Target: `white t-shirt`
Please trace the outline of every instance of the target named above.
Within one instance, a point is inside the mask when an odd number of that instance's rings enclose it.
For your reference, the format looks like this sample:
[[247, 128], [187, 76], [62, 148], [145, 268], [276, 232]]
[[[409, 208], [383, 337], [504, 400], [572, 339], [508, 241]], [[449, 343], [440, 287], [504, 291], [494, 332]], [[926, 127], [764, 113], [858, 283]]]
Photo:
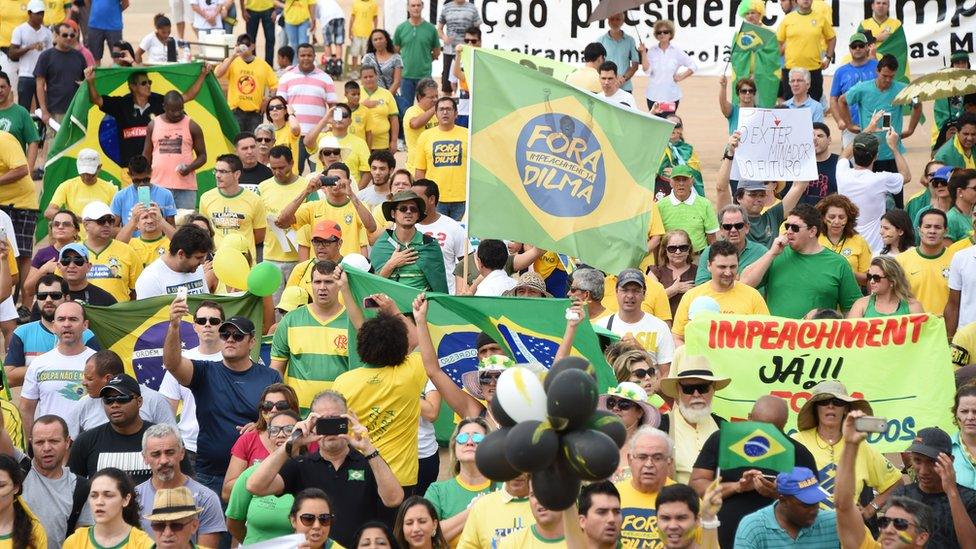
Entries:
[[[593, 322], [592, 324], [605, 328], [622, 337], [631, 335], [646, 349], [656, 353], [658, 363], [672, 363], [675, 347], [672, 334], [666, 323], [650, 314], [644, 313], [643, 318], [635, 323], [627, 323], [616, 314], [608, 315]], [[613, 320], [612, 324], [608, 327], [611, 317]]]
[[335, 19], [340, 19], [344, 18], [344, 12], [336, 0], [317, 0], [318, 14], [318, 21], [323, 25]]
[[205, 294], [209, 292], [204, 276], [204, 270], [201, 264], [193, 273], [174, 272], [165, 262], [161, 256], [148, 265], [137, 279], [135, 288], [137, 299], [141, 299], [163, 295], [175, 295], [181, 286], [186, 287], [189, 294]]
[[427, 235], [437, 239], [442, 251], [447, 277], [449, 293], [453, 294], [455, 290], [455, 278], [453, 274], [459, 259], [465, 255], [465, 245], [467, 238], [467, 233], [460, 223], [445, 215], [440, 215], [436, 221], [427, 225], [419, 223], [416, 225], [418, 230]]
[[517, 285], [516, 281], [502, 270], [493, 270], [479, 284], [474, 295], [481, 296], [500, 296], [505, 292], [512, 289]]
[[958, 327], [960, 328], [976, 320], [976, 247], [971, 246], [957, 252], [951, 259], [948, 284], [950, 289], [960, 291], [960, 300], [958, 316]]
[[[369, 186], [357, 192], [357, 198], [364, 203], [367, 204], [369, 209], [372, 210], [376, 206], [386, 201], [389, 193], [380, 193], [376, 191], [375, 185], [371, 184]], [[376, 220], [378, 223], [384, 220]]]
[[[171, 373], [166, 372], [159, 387], [159, 393], [168, 399], [182, 401], [182, 408], [179, 414], [179, 419], [177, 424], [184, 442], [186, 449], [193, 452], [197, 452], [197, 440], [199, 433], [199, 427], [196, 415], [195, 399], [190, 389], [180, 385]], [[192, 360], [198, 360], [219, 361], [223, 360], [222, 354], [218, 353], [207, 355], [201, 353], [198, 347], [182, 352], [183, 357]]]
[[459, 80], [455, 74], [455, 67], [458, 62], [459, 57], [455, 57], [451, 65], [449, 76], [449, 83], [458, 85], [457, 110], [457, 114], [460, 116], [469, 116], [471, 112], [471, 101], [470, 92], [460, 88]]
[[901, 174], [888, 172], [874, 172], [864, 169], [853, 169], [848, 161], [839, 159], [836, 169], [836, 177], [838, 193], [847, 197], [860, 209], [855, 230], [866, 240], [873, 254], [878, 254], [883, 247], [880, 231], [880, 221], [885, 212], [885, 193], [895, 194], [903, 189], [904, 179]]
[[[11, 44], [20, 47], [28, 46], [39, 42], [43, 43], [45, 50], [53, 46], [53, 35], [50, 29], [43, 25], [36, 30], [26, 22], [17, 26], [13, 31], [11, 38]], [[18, 74], [21, 77], [29, 77], [33, 78], [34, 69], [42, 51], [32, 49], [21, 55], [18, 67], [19, 67]], [[17, 82], [12, 82], [13, 87], [16, 88]]]
[[139, 44], [139, 48], [143, 50], [143, 63], [163, 63], [167, 62], [167, 46], [157, 38], [155, 32], [151, 32], [142, 39]]
[[206, 31], [223, 28], [223, 24], [219, 12], [221, 3], [217, 0], [192, 0], [192, 4], [201, 8], [203, 12], [208, 15], [216, 15], [214, 24], [209, 23], [206, 19], [194, 10], [193, 15], [193, 27], [198, 30], [202, 31]]
[[605, 95], [605, 93], [601, 93], [601, 96], [609, 102], [621, 104], [629, 108], [633, 109], [635, 104], [633, 95], [625, 90], [618, 88], [614, 95], [610, 96]]
[[[418, 443], [418, 457], [421, 459], [429, 457], [437, 453], [438, 449], [436, 438], [434, 425], [421, 416], [419, 420]], [[423, 391], [423, 395], [437, 390], [431, 381], [428, 382]]]
[[[34, 417], [51, 414], [64, 418], [72, 418], [79, 401], [87, 393], [81, 383], [86, 360], [97, 351], [87, 347], [79, 354], [71, 356], [62, 355], [56, 347], [54, 349], [35, 358], [27, 368], [20, 397], [38, 401]], [[77, 427], [69, 425], [69, 433], [73, 438], [77, 436]]]

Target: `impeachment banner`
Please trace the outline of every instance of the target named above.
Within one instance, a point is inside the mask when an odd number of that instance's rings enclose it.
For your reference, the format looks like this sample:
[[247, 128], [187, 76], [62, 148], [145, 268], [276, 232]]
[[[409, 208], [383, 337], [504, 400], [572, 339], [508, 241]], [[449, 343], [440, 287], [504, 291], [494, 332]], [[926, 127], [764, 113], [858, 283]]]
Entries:
[[744, 419], [758, 397], [767, 394], [779, 396], [788, 402], [791, 416], [786, 429], [788, 434], [795, 431], [796, 415], [807, 400], [813, 387], [823, 380], [839, 380], [854, 396], [866, 399], [872, 406], [874, 415], [886, 418], [889, 425], [885, 433], [869, 435], [868, 440], [880, 452], [898, 452], [907, 449], [920, 428], [938, 426], [951, 433], [955, 431], [950, 413], [955, 387], [943, 319], [931, 315], [918, 314], [891, 317], [841, 320], [795, 320], [766, 316], [714, 315], [688, 323], [686, 330], [686, 356], [706, 356], [717, 374], [732, 378], [732, 384], [715, 394], [714, 407], [716, 414], [731, 419]]
[[[570, 63], [580, 63], [582, 49], [607, 31], [606, 21], [585, 23], [600, 0], [472, 0], [483, 19], [483, 46], [543, 56]], [[690, 54], [699, 66], [698, 74], [717, 75], [724, 71], [730, 58], [733, 37], [743, 20], [736, 15], [741, 0], [653, 0], [625, 13], [625, 31], [633, 37], [639, 35], [648, 46], [656, 43], [652, 35], [653, 22], [662, 19], [673, 20], [678, 28], [673, 43]], [[915, 75], [929, 73], [946, 65], [951, 51], [959, 50], [974, 51], [973, 30], [976, 26], [976, 3], [972, 0], [890, 0], [890, 15], [904, 23], [911, 73]], [[847, 53], [846, 41], [864, 19], [871, 17], [870, 2], [859, 0], [829, 0], [832, 24], [837, 33], [837, 59]], [[391, 29], [406, 18], [406, 0], [387, 0], [384, 4], [385, 27]], [[768, 1], [763, 25], [775, 31], [784, 18], [778, 2]], [[440, 2], [431, 2], [424, 15], [436, 24]], [[831, 73], [838, 66], [835, 62], [826, 72]]]

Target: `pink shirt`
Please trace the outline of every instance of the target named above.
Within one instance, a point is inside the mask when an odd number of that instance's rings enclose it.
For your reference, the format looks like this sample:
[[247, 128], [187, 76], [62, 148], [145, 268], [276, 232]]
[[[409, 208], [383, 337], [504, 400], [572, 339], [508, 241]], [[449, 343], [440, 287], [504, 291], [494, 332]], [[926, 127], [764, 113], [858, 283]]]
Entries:
[[196, 176], [192, 172], [184, 176], [179, 175], [177, 168], [180, 164], [189, 165], [194, 161], [193, 144], [193, 138], [189, 128], [190, 118], [186, 115], [177, 123], [168, 122], [164, 116], [158, 116], [153, 119], [153, 129], [151, 137], [153, 149], [152, 156], [152, 182], [162, 187], [172, 190], [197, 190]]
[[260, 434], [257, 430], [242, 434], [232, 447], [231, 451], [231, 455], [245, 461], [249, 467], [256, 461], [265, 459], [270, 455], [260, 438]]
[[329, 75], [317, 68], [306, 74], [296, 66], [281, 75], [277, 90], [279, 94], [285, 98], [293, 109], [300, 123], [302, 135], [306, 135], [325, 115], [329, 104], [335, 104], [338, 100], [333, 80]]

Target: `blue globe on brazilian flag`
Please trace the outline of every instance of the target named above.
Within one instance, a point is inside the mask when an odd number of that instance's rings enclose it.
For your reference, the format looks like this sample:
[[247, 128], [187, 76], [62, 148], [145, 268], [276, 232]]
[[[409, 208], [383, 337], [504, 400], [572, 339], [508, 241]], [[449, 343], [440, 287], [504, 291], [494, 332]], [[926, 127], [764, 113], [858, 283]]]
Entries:
[[756, 422], [725, 422], [720, 426], [719, 445], [719, 468], [726, 470], [740, 468], [759, 468], [785, 472], [791, 471], [794, 467], [795, 449], [792, 443], [772, 424]]

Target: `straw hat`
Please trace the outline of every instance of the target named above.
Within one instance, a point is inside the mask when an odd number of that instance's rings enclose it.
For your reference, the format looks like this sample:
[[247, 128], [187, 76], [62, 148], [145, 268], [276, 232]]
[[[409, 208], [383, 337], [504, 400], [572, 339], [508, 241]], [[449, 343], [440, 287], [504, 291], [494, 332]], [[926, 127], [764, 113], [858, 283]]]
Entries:
[[723, 389], [731, 383], [730, 378], [717, 376], [713, 373], [709, 361], [703, 356], [686, 356], [680, 363], [677, 370], [673, 371], [670, 376], [661, 380], [660, 389], [663, 394], [674, 399], [678, 398], [680, 380], [701, 380], [713, 383], [716, 391]]
[[598, 408], [602, 410], [613, 411], [608, 408], [606, 403], [608, 398], [612, 396], [625, 399], [633, 402], [639, 406], [643, 410], [643, 414], [640, 424], [655, 427], [660, 425], [661, 417], [660, 413], [653, 405], [648, 402], [648, 396], [645, 390], [637, 384], [632, 382], [625, 381], [620, 383], [615, 387], [610, 387], [606, 394], [599, 395]]
[[817, 402], [835, 398], [848, 403], [851, 410], [860, 410], [866, 415], [872, 415], [872, 409], [867, 400], [851, 397], [846, 388], [841, 382], [834, 380], [827, 380], [819, 383], [811, 389], [811, 396], [799, 411], [797, 419], [797, 430], [802, 431], [816, 427], [817, 420], [814, 409]]
[[152, 513], [143, 517], [150, 521], [171, 521], [199, 515], [203, 508], [197, 507], [192, 494], [189, 489], [184, 486], [170, 489], [162, 489], [156, 492], [153, 503]]

